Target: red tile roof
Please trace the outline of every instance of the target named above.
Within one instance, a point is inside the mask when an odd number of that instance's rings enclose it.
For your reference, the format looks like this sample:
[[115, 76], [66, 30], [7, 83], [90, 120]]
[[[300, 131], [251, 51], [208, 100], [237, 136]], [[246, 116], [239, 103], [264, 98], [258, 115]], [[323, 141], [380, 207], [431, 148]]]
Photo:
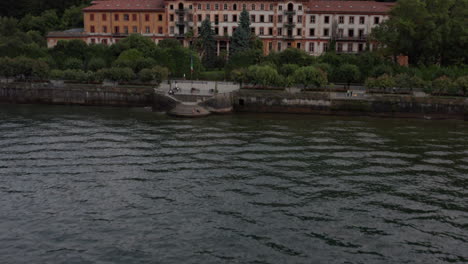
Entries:
[[147, 11], [164, 10], [164, 0], [98, 0], [92, 2], [92, 5], [83, 9], [85, 11]]
[[388, 13], [395, 3], [391, 3], [370, 1], [324, 1], [310, 0], [307, 4], [308, 7], [307, 12], [310, 13]]

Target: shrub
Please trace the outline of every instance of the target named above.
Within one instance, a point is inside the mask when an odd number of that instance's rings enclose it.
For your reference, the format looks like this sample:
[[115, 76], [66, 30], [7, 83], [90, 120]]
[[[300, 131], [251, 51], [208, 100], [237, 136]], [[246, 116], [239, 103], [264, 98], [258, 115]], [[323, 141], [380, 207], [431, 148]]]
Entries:
[[432, 81], [432, 93], [437, 94], [449, 94], [453, 95], [456, 94], [456, 90], [455, 86], [453, 82], [449, 77], [445, 76], [442, 76]]
[[207, 72], [202, 72], [200, 75], [200, 79], [204, 80], [219, 81], [223, 81], [225, 78], [225, 72], [223, 71], [205, 71]]
[[351, 82], [355, 82], [359, 81], [361, 75], [360, 72], [359, 68], [355, 65], [349, 64], [342, 64], [336, 69], [334, 73], [334, 77], [335, 81], [339, 81], [344, 82], [349, 86]]
[[396, 87], [400, 88], [401, 89], [407, 89], [412, 90], [416, 88], [425, 88], [427, 85], [425, 81], [420, 78], [416, 76], [411, 76], [405, 73], [397, 74], [394, 78]]
[[64, 62], [63, 67], [64, 70], [72, 69], [76, 69], [76, 70], [84, 68], [83, 67], [83, 63], [80, 59], [74, 58], [69, 58]]
[[297, 64], [285, 64], [281, 66], [280, 70], [280, 74], [286, 77], [291, 76], [296, 71], [300, 68], [299, 67]]
[[159, 66], [156, 66], [150, 69], [142, 69], [138, 74], [141, 81], [146, 82], [153, 82], [153, 81], [159, 84], [164, 80], [168, 79], [169, 72], [167, 68]]
[[385, 74], [377, 78], [370, 77], [366, 80], [365, 85], [366, 89], [372, 90], [375, 89], [382, 90], [384, 91], [391, 88], [395, 87], [396, 84], [394, 78], [389, 75]]
[[106, 67], [106, 61], [104, 59], [100, 58], [92, 58], [88, 63], [88, 70], [95, 71], [97, 71]]
[[370, 72], [371, 77], [379, 77], [386, 74], [390, 76], [393, 75], [393, 69], [391, 66], [384, 64], [382, 64], [375, 67], [375, 68], [371, 70], [371, 74]]
[[463, 76], [456, 79], [455, 84], [455, 85], [459, 90], [459, 91], [463, 93], [463, 95], [467, 95], [468, 87], [468, 76]]
[[53, 70], [51, 70], [49, 76], [51, 80], [62, 80], [64, 75], [63, 71], [55, 69]]
[[83, 70], [69, 69], [63, 71], [63, 78], [64, 80], [75, 81], [84, 82], [82, 81], [87, 81], [87, 75]]
[[326, 84], [327, 84], [328, 80], [326, 74], [321, 70], [312, 66], [308, 66], [306, 67], [302, 67], [295, 72], [291, 77], [291, 82], [304, 85], [305, 88], [310, 87], [310, 86], [318, 88]]
[[134, 73], [131, 68], [125, 68], [111, 67], [113, 68], [108, 68], [99, 70], [97, 74], [97, 78], [100, 80], [121, 81], [129, 81], [133, 79], [134, 77]]

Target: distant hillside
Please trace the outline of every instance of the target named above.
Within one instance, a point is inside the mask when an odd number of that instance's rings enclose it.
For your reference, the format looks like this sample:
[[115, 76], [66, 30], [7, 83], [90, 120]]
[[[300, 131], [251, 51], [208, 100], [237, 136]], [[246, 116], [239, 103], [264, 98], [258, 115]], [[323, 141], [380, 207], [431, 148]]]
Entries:
[[0, 16], [6, 16], [20, 18], [27, 14], [40, 15], [44, 10], [54, 9], [61, 13], [66, 9], [72, 6], [78, 6], [84, 4], [89, 4], [92, 0], [0, 0]]

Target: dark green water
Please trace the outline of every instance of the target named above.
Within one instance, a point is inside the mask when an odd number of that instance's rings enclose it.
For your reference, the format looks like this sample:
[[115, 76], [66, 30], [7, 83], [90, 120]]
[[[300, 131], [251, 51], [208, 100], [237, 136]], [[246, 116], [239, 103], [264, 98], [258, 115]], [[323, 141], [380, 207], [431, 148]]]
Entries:
[[247, 115], [215, 116], [198, 120], [176, 119], [135, 109], [0, 105], [0, 263], [467, 263], [468, 256], [468, 122], [382, 119], [284, 115]]

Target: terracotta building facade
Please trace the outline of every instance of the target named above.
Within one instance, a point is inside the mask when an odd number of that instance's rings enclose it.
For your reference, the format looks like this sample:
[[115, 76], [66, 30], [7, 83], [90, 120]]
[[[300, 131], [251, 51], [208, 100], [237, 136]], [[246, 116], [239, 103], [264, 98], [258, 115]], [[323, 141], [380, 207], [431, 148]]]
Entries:
[[78, 29], [59, 32], [50, 32], [48, 36], [48, 46], [53, 48], [59, 40], [74, 39], [81, 39], [89, 44], [98, 43], [110, 45], [131, 34], [140, 34], [149, 38], [157, 43], [161, 40], [167, 38], [177, 39], [185, 46], [189, 46], [191, 41], [197, 36], [203, 20], [209, 19], [216, 35], [217, 49], [218, 54], [224, 52], [229, 53], [230, 45], [230, 37], [238, 26], [240, 14], [244, 8], [249, 12], [252, 32], [262, 40], [265, 54], [284, 50], [291, 47], [301, 49], [312, 55], [319, 55], [327, 50], [331, 39], [335, 39], [337, 52], [344, 53], [356, 53], [373, 48], [367, 38], [372, 29], [387, 19], [390, 10], [393, 4], [384, 2], [364, 1], [333, 1], [319, 0], [271, 1], [218, 1], [210, 0], [198, 1], [176, 0], [102, 0], [93, 2], [91, 6], [83, 9], [84, 21], [84, 29]]

